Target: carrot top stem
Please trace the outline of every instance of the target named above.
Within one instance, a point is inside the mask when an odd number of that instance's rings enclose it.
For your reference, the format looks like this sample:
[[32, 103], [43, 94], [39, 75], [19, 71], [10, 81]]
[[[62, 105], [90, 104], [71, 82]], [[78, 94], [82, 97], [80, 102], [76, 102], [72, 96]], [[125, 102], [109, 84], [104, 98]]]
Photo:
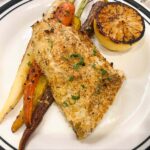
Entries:
[[88, 3], [92, 1], [93, 0], [82, 0], [80, 4], [79, 8], [76, 13], [76, 17], [80, 18], [82, 14], [84, 9]]
[[69, 0], [70, 3], [74, 3], [76, 1], [74, 0]]

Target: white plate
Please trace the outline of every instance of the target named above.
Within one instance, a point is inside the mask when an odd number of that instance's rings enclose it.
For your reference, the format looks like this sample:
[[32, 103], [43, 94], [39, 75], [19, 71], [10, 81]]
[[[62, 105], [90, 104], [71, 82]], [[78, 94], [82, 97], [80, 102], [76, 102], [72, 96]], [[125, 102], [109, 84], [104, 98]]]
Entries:
[[[148, 118], [150, 102], [150, 81], [149, 83], [150, 75], [150, 44], [149, 40], [150, 34], [150, 26], [146, 21], [146, 30], [144, 38], [140, 41], [138, 45], [133, 48], [129, 51], [122, 53], [114, 53], [104, 49], [95, 39], [94, 41], [97, 47], [99, 47], [100, 51], [109, 61], [114, 62], [114, 67], [124, 71], [126, 75], [126, 80], [120, 90], [114, 103], [96, 129], [88, 138], [83, 141], [78, 141], [72, 129], [66, 121], [62, 114], [55, 104], [50, 107], [38, 129], [34, 133], [26, 149], [123, 149], [131, 149], [135, 147], [149, 135], [150, 131], [149, 127], [150, 123], [150, 119]], [[30, 1], [25, 0], [20, 2], [5, 10], [0, 16], [0, 88], [0, 107], [1, 109], [7, 97], [19, 64], [24, 53], [32, 32], [30, 26], [36, 21], [41, 18], [42, 14], [51, 4], [53, 0], [36, 0]], [[22, 127], [17, 133], [13, 134], [11, 132], [11, 125], [21, 107], [22, 103], [21, 101], [14, 110], [10, 113], [2, 124], [0, 124], [0, 145], [3, 146], [2, 138], [16, 148], [18, 147], [18, 144], [25, 127]], [[88, 5], [82, 17], [82, 21], [85, 20], [92, 5]], [[11, 148], [7, 145], [5, 145], [6, 150]], [[143, 14], [142, 14], [147, 21], [150, 20]], [[80, 0], [77, 0], [76, 5], [78, 6]]]

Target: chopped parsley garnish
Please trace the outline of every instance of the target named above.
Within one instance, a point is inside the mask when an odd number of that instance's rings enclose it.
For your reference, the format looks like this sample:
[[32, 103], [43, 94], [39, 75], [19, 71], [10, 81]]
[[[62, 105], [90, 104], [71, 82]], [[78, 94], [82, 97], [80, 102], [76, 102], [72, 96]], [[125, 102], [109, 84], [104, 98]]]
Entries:
[[80, 54], [72, 54], [71, 53], [70, 58], [79, 58], [80, 59], [78, 63], [74, 64], [73, 67], [75, 70], [78, 70], [80, 66], [84, 66], [84, 64], [85, 66], [84, 59]]
[[76, 101], [76, 100], [80, 99], [80, 95], [72, 95], [72, 97], [71, 95], [72, 99]]
[[103, 75], [107, 74], [107, 71], [105, 69], [101, 69], [101, 74]]
[[110, 77], [108, 77], [107, 80], [111, 81], [113, 79]]
[[96, 56], [97, 52], [96, 48], [94, 46], [93, 52], [93, 56]]
[[83, 57], [80, 57], [80, 60], [78, 64], [84, 66], [85, 66], [84, 60]]
[[92, 68], [96, 69], [96, 64], [94, 64], [96, 63], [92, 64]]
[[71, 54], [70, 57], [71, 58], [80, 58], [82, 56], [80, 54], [74, 53], [75, 54]]
[[29, 61], [27, 64], [29, 67], [33, 64]]
[[73, 65], [73, 69], [78, 70], [80, 66], [77, 62], [76, 64]]
[[73, 81], [74, 80], [74, 76], [70, 76], [69, 79], [69, 81]]
[[67, 102], [65, 101], [64, 103], [63, 101], [63, 105], [64, 107], [68, 107], [69, 106]]

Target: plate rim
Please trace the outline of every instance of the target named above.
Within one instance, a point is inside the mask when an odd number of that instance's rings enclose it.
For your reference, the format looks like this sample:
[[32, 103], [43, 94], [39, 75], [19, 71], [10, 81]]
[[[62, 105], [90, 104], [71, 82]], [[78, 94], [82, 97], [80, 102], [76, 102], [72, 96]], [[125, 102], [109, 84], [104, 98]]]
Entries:
[[[7, 2], [0, 6], [0, 21], [6, 17], [12, 12], [18, 8], [30, 2], [35, 1], [37, 0], [11, 0]], [[142, 14], [144, 15], [143, 17], [145, 21], [150, 27], [150, 9], [142, 4], [142, 3], [138, 1], [132, 0], [132, 2], [129, 0], [114, 0], [112, 1], [118, 2], [122, 2], [127, 4], [136, 9]], [[149, 136], [145, 138], [142, 142], [133, 148], [132, 150], [136, 150], [140, 148], [144, 145], [149, 141], [150, 141], [150, 133]], [[1, 141], [10, 148], [14, 150], [17, 150], [17, 148], [16, 148], [8, 142], [4, 138], [0, 136], [0, 141]], [[5, 148], [1, 146], [3, 145], [0, 145], [0, 149], [3, 148], [3, 149]], [[147, 11], [149, 11], [149, 13], [147, 16]], [[150, 145], [146, 148], [147, 150], [150, 146]], [[134, 6], [139, 6], [137, 7]]]

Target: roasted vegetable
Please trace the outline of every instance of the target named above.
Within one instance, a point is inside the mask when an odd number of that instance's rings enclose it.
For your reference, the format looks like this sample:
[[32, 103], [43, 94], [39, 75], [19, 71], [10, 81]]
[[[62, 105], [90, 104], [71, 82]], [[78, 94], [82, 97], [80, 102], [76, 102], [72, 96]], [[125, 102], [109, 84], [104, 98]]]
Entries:
[[29, 71], [29, 73], [27, 77], [27, 80], [25, 84], [24, 95], [24, 121], [27, 127], [29, 127], [31, 125], [31, 121], [33, 109], [33, 103], [34, 93], [38, 82], [41, 75], [41, 71], [37, 64], [34, 61]]
[[101, 9], [106, 3], [107, 2], [99, 1], [94, 4], [93, 5], [87, 19], [86, 20], [83, 24], [80, 31], [85, 33], [86, 34], [90, 37], [94, 34], [94, 30], [93, 26], [94, 18], [96, 17], [97, 11]]
[[21, 98], [23, 93], [24, 88], [24, 84], [26, 80], [27, 75], [30, 68], [30, 65], [29, 65], [33, 60], [31, 44], [31, 41], [28, 46], [27, 50], [24, 56], [17, 72], [17, 74], [12, 87], [9, 94], [8, 98], [5, 103], [1, 111], [0, 112], [0, 122], [2, 122], [4, 118], [15, 106]]
[[75, 16], [74, 15], [72, 26], [73, 26], [75, 30], [79, 30], [81, 26], [81, 22], [79, 18]]
[[57, 9], [54, 16], [58, 21], [67, 26], [71, 25], [73, 17], [74, 17], [75, 7], [73, 3], [69, 2], [65, 2], [61, 4]]
[[36, 108], [33, 114], [32, 121], [32, 123], [30, 127], [25, 130], [21, 139], [19, 146], [19, 150], [24, 150], [26, 143], [28, 140], [30, 136], [35, 130], [43, 118], [44, 114], [45, 114], [49, 107], [52, 103], [54, 100], [49, 87], [47, 87], [47, 88], [44, 93], [44, 94], [41, 99]]
[[77, 10], [76, 14], [73, 19], [73, 23], [72, 26], [77, 30], [79, 30], [81, 26], [81, 23], [80, 18], [82, 14], [84, 9], [86, 6], [91, 0], [82, 0], [79, 7], [78, 12]]
[[41, 76], [40, 77], [38, 83], [35, 90], [33, 102], [33, 107], [35, 107], [36, 106], [39, 99], [40, 99], [44, 92], [48, 84], [48, 82], [45, 76], [43, 75]]
[[[32, 37], [34, 37], [34, 35], [33, 33], [30, 41], [26, 50], [26, 52], [23, 58], [18, 70], [14, 81], [11, 89], [9, 93], [9, 95], [1, 111], [0, 112], [0, 123], [2, 122], [4, 118], [16, 105], [21, 98], [23, 94], [24, 86], [24, 84], [26, 80], [28, 73], [29, 73], [30, 65], [33, 61], [32, 53], [33, 49], [32, 42]], [[52, 12], [56, 10], [57, 6], [63, 2], [64, 1], [65, 3], [65, 0], [61, 0], [61, 1], [58, 0], [53, 3], [48, 11], [44, 16], [43, 19], [46, 20], [49, 18], [53, 17], [53, 16]], [[74, 0], [69, 0], [70, 2], [74, 2]], [[33, 32], [34, 34], [34, 31]]]
[[16, 119], [13, 123], [12, 128], [11, 126], [11, 130], [13, 133], [17, 131], [24, 123], [24, 113], [23, 108], [19, 113], [19, 114], [16, 118]]
[[[38, 83], [35, 90], [33, 101], [33, 111], [34, 111], [39, 101], [47, 86], [47, 81], [44, 75], [42, 75], [39, 79]], [[16, 132], [23, 124], [24, 123], [24, 119], [22, 118], [24, 118], [24, 114], [23, 109], [22, 109], [16, 119], [13, 123], [12, 128], [11, 127], [12, 132]]]
[[131, 7], [125, 4], [118, 2], [107, 3], [104, 7], [97, 12], [96, 18], [94, 21], [94, 29], [96, 36], [101, 44], [108, 49], [114, 51], [123, 51], [128, 49], [132, 47], [132, 45], [139, 41], [143, 36], [145, 31], [145, 26], [143, 17], [134, 9]]

